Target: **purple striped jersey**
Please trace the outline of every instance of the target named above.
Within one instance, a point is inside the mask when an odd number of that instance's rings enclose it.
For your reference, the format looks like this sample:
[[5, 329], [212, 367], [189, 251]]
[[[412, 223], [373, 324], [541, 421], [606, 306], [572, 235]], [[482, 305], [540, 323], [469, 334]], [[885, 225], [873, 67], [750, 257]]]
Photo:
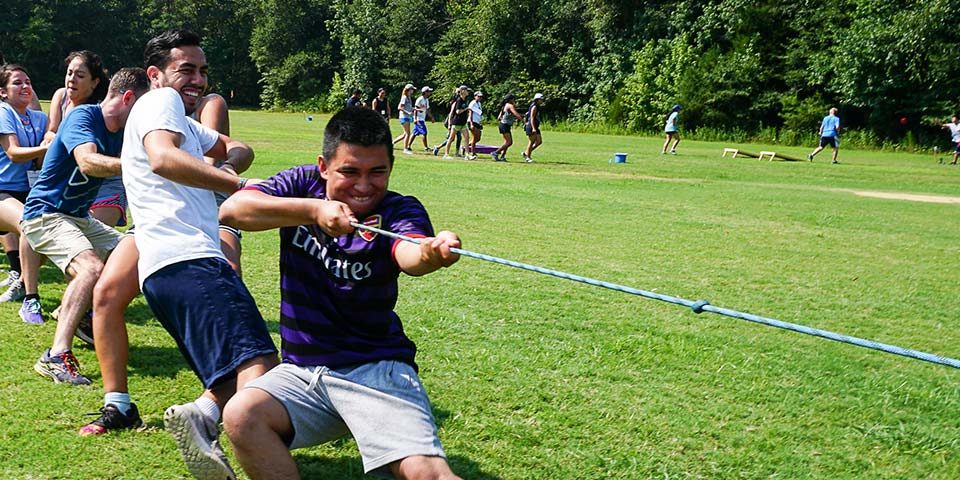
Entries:
[[[303, 366], [318, 365], [336, 367], [382, 360], [400, 360], [415, 367], [416, 346], [404, 333], [401, 321], [394, 309], [397, 300], [400, 269], [394, 259], [395, 240], [360, 229], [349, 235], [330, 237], [315, 224], [280, 228], [280, 271], [281, 293], [280, 318], [281, 349], [283, 361]], [[435, 235], [425, 208], [416, 198], [388, 192], [375, 212], [360, 222], [411, 237], [427, 237]], [[285, 170], [251, 187], [271, 196], [326, 199], [325, 183], [317, 165], [304, 165]]]

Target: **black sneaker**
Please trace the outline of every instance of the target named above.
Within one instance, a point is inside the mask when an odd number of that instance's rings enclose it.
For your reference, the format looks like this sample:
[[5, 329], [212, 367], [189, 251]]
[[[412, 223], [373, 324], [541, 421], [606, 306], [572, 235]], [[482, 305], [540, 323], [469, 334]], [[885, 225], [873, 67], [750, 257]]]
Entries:
[[94, 333], [92, 323], [92, 311], [88, 311], [80, 320], [74, 335], [79, 339], [91, 346], [94, 346]]
[[100, 409], [100, 415], [97, 419], [81, 428], [79, 431], [79, 436], [92, 436], [104, 434], [111, 430], [129, 429], [142, 427], [143, 423], [135, 404], [131, 403], [130, 408], [127, 414], [123, 414], [114, 404], [108, 404]]

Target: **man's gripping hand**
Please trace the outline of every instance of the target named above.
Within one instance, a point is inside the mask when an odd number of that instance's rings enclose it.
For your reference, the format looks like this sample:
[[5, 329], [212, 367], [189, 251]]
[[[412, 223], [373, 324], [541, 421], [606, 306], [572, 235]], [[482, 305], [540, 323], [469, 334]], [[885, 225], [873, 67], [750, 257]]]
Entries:
[[458, 248], [462, 245], [459, 238], [455, 233], [448, 231], [441, 231], [434, 237], [430, 237], [421, 239], [420, 248], [420, 257], [422, 263], [429, 266], [434, 270], [443, 267], [448, 267], [459, 261], [460, 255], [450, 251], [451, 248]]
[[324, 232], [333, 237], [338, 237], [353, 232], [354, 228], [350, 222], [358, 222], [350, 208], [344, 203], [332, 200], [322, 200], [317, 202], [314, 212], [314, 221]]

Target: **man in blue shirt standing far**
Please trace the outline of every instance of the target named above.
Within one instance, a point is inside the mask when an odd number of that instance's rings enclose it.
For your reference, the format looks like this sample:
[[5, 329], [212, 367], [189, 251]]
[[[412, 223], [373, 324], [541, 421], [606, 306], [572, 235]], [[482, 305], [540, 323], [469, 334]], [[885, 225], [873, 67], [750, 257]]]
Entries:
[[65, 291], [52, 347], [44, 352], [35, 365], [36, 371], [57, 383], [90, 384], [89, 380], [80, 373], [78, 364], [71, 352], [71, 341], [83, 315], [90, 307], [93, 290], [103, 266], [103, 260], [118, 244], [121, 234], [91, 216], [89, 210], [105, 177], [119, 175], [121, 169], [119, 156], [122, 143], [124, 124], [136, 100], [150, 89], [145, 70], [137, 68], [125, 68], [116, 73], [110, 83], [106, 99], [99, 105], [80, 105], [66, 118], [48, 149], [38, 180], [26, 199], [21, 226], [24, 235], [32, 248], [38, 253], [46, 256], [73, 279]]
[[808, 155], [808, 160], [812, 162], [814, 157], [829, 144], [833, 150], [832, 161], [833, 165], [838, 163], [837, 158], [840, 141], [839, 134], [841, 129], [840, 120], [836, 115], [839, 109], [832, 107], [829, 111], [828, 115], [823, 118], [819, 131], [820, 139], [819, 145], [812, 153]]

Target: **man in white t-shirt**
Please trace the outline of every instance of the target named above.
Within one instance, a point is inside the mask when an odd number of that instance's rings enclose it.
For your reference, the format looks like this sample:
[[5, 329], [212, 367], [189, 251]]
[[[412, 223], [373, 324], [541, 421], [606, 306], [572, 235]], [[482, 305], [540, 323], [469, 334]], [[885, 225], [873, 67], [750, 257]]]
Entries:
[[950, 123], [943, 124], [942, 127], [949, 130], [951, 134], [951, 140], [954, 145], [953, 160], [950, 165], [957, 165], [958, 161], [958, 157], [960, 157], [960, 122], [957, 115], [953, 115]]
[[198, 478], [235, 478], [218, 443], [220, 413], [227, 400], [248, 381], [263, 374], [277, 363], [276, 349], [251, 295], [224, 257], [219, 244], [217, 206], [213, 191], [231, 193], [242, 188], [246, 181], [227, 169], [213, 167], [203, 160], [204, 155], [224, 159], [229, 166], [251, 161], [254, 154], [249, 147], [187, 117], [196, 107], [206, 86], [207, 63], [197, 34], [184, 30], [169, 30], [149, 41], [144, 53], [152, 90], [143, 96], [131, 111], [125, 130], [121, 158], [123, 178], [135, 227], [135, 239], [139, 255], [138, 267], [140, 286], [155, 316], [175, 340], [185, 358], [206, 389], [196, 401], [168, 408], [163, 419], [167, 429], [174, 437], [191, 473]]
[[421, 90], [421, 94], [417, 99], [414, 106], [414, 117], [415, 119], [411, 142], [418, 136], [422, 136], [424, 151], [431, 151], [428, 145], [426, 124], [425, 123], [428, 115], [433, 122], [433, 117], [430, 111], [430, 104], [429, 99], [432, 94], [433, 90], [430, 86], [424, 86]]

